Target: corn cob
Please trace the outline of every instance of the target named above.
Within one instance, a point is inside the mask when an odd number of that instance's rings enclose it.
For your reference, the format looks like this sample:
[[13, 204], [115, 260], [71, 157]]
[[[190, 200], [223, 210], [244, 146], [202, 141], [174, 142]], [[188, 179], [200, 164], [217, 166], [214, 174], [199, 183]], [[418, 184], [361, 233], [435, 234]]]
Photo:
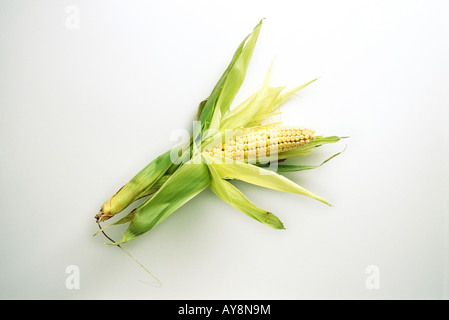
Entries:
[[[284, 92], [285, 87], [271, 87], [269, 70], [261, 89], [230, 111], [230, 106], [244, 79], [262, 24], [262, 19], [251, 33], [241, 43], [228, 66], [209, 96], [201, 102], [198, 108], [196, 118], [200, 125], [194, 132], [190, 142], [180, 149], [172, 149], [156, 158], [102, 205], [100, 211], [95, 217], [102, 233], [112, 242], [132, 257], [121, 245], [134, 239], [152, 229], [187, 202], [208, 187], [220, 198], [248, 216], [274, 229], [284, 229], [284, 225], [276, 215], [260, 208], [252, 202], [229, 181], [238, 180], [266, 188], [308, 196], [330, 206], [326, 200], [302, 187], [278, 173], [313, 169], [319, 167], [340, 153], [335, 154], [318, 165], [288, 164], [278, 162], [286, 159], [310, 154], [314, 148], [324, 144], [337, 142], [344, 137], [332, 136], [315, 136], [315, 131], [307, 128], [278, 126], [264, 121], [277, 114], [278, 108], [297, 91], [301, 90], [316, 80], [311, 81]], [[129, 223], [128, 227], [117, 243], [103, 232], [107, 227]], [[110, 219], [136, 201], [136, 200], [147, 197], [141, 204], [118, 220], [102, 228], [100, 222]], [[228, 130], [240, 132], [227, 137]], [[276, 171], [263, 169], [267, 167], [273, 170], [272, 163], [276, 164]], [[186, 154], [182, 150], [190, 150]], [[153, 274], [141, 265], [151, 275]]]
[[264, 129], [247, 130], [242, 134], [236, 135], [217, 146], [208, 146], [205, 150], [211, 156], [219, 156], [236, 161], [243, 161], [249, 163], [256, 163], [260, 158], [273, 156], [308, 145], [311, 141], [315, 139], [315, 131], [307, 128], [299, 127], [276, 126], [272, 128]]
[[[283, 176], [275, 172], [263, 169], [269, 163], [281, 161], [285, 159], [310, 154], [314, 148], [324, 144], [337, 142], [343, 137], [333, 136], [328, 137], [316, 136], [314, 130], [300, 127], [285, 127], [263, 122], [276, 114], [279, 107], [294, 94], [316, 80], [311, 81], [284, 92], [284, 87], [271, 87], [269, 71], [261, 88], [255, 93], [231, 110], [230, 106], [242, 83], [262, 24], [261, 20], [252, 33], [247, 36], [237, 49], [229, 65], [207, 99], [203, 100], [199, 105], [196, 118], [201, 125], [190, 141], [190, 154], [195, 158], [187, 159], [180, 155], [178, 159], [189, 160], [178, 165], [170, 160], [169, 152], [159, 156], [102, 206], [100, 213], [96, 217], [98, 222], [108, 219], [120, 212], [137, 199], [148, 196], [148, 198], [124, 217], [110, 225], [129, 223], [128, 229], [124, 232], [120, 241], [112, 243], [118, 245], [132, 240], [153, 228], [188, 201], [208, 187], [222, 199], [247, 215], [275, 229], [283, 229], [283, 224], [275, 215], [256, 206], [228, 181], [238, 180], [275, 190], [305, 195], [329, 205], [327, 201]], [[335, 157], [339, 152], [318, 165], [285, 164], [277, 163], [277, 172], [285, 172], [307, 170], [318, 167]], [[237, 134], [226, 136], [227, 130], [242, 130]], [[216, 158], [224, 160], [225, 164], [215, 163]]]

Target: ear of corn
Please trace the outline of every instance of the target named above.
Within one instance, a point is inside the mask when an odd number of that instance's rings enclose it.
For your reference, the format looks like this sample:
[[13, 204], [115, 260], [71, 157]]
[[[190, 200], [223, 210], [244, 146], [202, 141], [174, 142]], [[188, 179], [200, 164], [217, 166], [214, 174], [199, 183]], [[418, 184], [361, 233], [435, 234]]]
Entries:
[[[314, 82], [316, 79], [284, 92], [285, 87], [271, 87], [270, 82], [271, 66], [260, 89], [233, 109], [228, 110], [243, 81], [262, 25], [261, 20], [250, 35], [245, 38], [237, 49], [230, 63], [207, 99], [203, 100], [198, 106], [196, 118], [201, 123], [200, 130], [195, 130], [189, 145], [188, 154], [179, 155], [178, 151], [173, 149], [155, 159], [103, 205], [101, 211], [96, 217], [98, 221], [106, 220], [123, 210], [137, 199], [147, 197], [139, 206], [117, 221], [104, 228], [114, 225], [130, 223], [119, 242], [112, 243], [118, 245], [130, 241], [152, 229], [208, 186], [219, 197], [248, 216], [266, 225], [276, 229], [284, 229], [283, 224], [277, 216], [258, 207], [248, 199], [234, 186], [228, 180], [239, 180], [255, 185], [275, 190], [308, 196], [330, 206], [328, 201], [281, 175], [266, 168], [276, 163], [276, 172], [283, 172], [307, 170], [319, 167], [340, 153], [335, 154], [317, 166], [286, 164], [280, 162], [290, 158], [308, 155], [316, 148], [325, 144], [338, 142], [343, 137], [333, 136], [328, 137], [316, 136], [313, 130], [297, 127], [281, 127], [274, 123], [264, 123], [268, 118], [278, 113], [278, 108], [294, 94]], [[172, 163], [170, 157], [173, 152], [178, 155], [180, 162]], [[230, 130], [236, 135], [227, 138], [226, 132]], [[184, 159], [193, 154], [193, 158], [185, 163]]]

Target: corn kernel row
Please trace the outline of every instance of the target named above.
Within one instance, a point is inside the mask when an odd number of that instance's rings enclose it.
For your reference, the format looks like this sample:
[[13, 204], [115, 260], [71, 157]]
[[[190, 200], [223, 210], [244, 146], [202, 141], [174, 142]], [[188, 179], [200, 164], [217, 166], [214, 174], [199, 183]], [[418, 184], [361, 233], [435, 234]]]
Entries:
[[248, 162], [254, 162], [258, 158], [277, 154], [295, 149], [306, 145], [315, 138], [315, 134], [314, 130], [300, 127], [285, 127], [284, 126], [265, 129], [249, 130], [241, 134], [236, 135], [220, 145], [207, 148], [206, 151], [212, 156], [216, 155], [235, 160], [244, 160]]

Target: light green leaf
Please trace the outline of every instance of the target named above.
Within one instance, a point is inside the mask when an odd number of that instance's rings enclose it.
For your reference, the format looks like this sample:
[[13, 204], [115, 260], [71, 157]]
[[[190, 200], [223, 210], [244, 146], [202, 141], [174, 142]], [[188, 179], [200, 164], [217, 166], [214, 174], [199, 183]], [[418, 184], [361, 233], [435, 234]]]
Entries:
[[[277, 216], [269, 212], [258, 207], [245, 197], [237, 188], [227, 181], [223, 180], [212, 165], [208, 165], [211, 176], [211, 182], [210, 187], [213, 192], [223, 200], [241, 211], [250, 217], [266, 225], [276, 229], [284, 229], [284, 226]], [[206, 159], [211, 163], [213, 159]], [[206, 157], [210, 157], [206, 155]]]
[[222, 120], [220, 126], [223, 128], [241, 128], [257, 126], [262, 122], [257, 120], [260, 118], [260, 110], [263, 110], [275, 103], [281, 93], [285, 88], [285, 86], [279, 87], [270, 87], [270, 78], [272, 65], [271, 65], [260, 90], [251, 96], [238, 106], [229, 112]]
[[217, 157], [212, 165], [223, 179], [236, 179], [267, 188], [285, 192], [295, 193], [311, 197], [328, 205], [330, 205], [326, 200], [316, 195], [283, 176], [276, 173], [256, 166], [251, 164], [244, 163], [220, 164], [221, 159]]
[[198, 194], [208, 186], [210, 182], [209, 171], [205, 163], [194, 164], [189, 161], [174, 172], [172, 176], [167, 181], [154, 195], [135, 209], [134, 216], [128, 228], [123, 235], [121, 240], [117, 244], [127, 242], [152, 229], [166, 218], [172, 213]]
[[269, 87], [270, 80], [271, 66], [268, 72], [263, 85], [261, 89], [247, 99], [241, 104], [229, 112], [221, 121], [221, 127], [244, 128], [258, 126], [267, 118], [276, 114], [277, 114], [276, 110], [295, 93], [317, 80], [318, 79], [313, 80], [282, 93], [286, 86], [276, 87]]
[[278, 97], [281, 92], [285, 87], [268, 87], [260, 90], [254, 98], [249, 101], [247, 105], [238, 112], [236, 112], [229, 116], [224, 119], [221, 124], [221, 128], [246, 128], [259, 126], [261, 122], [265, 119], [258, 111], [262, 106], [271, 105]]
[[274, 104], [265, 110], [265, 113], [270, 113], [274, 111], [281, 105], [285, 102], [293, 95], [297, 92], [303, 89], [315, 81], [319, 79], [317, 78], [306, 83], [289, 90], [286, 92], [280, 95], [279, 100]]
[[258, 111], [258, 115], [253, 122], [249, 123], [248, 122], [248, 126], [252, 126], [256, 125], [266, 119], [279, 113], [280, 112], [276, 112], [282, 104], [286, 102], [290, 97], [300, 90], [304, 88], [312, 83], [318, 79], [313, 80], [306, 83], [296, 87], [284, 93], [279, 93], [275, 100], [271, 101], [271, 103], [267, 103], [264, 108]]

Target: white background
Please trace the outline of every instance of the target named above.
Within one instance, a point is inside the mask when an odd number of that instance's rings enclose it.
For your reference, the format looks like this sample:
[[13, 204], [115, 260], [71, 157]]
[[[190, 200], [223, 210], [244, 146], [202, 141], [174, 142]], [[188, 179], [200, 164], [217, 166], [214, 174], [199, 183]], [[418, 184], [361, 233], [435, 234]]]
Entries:
[[[445, 1], [52, 1], [1, 1], [0, 6], [0, 263], [0, 297], [4, 299], [329, 299], [448, 299], [448, 210], [448, 173], [449, 3]], [[324, 147], [301, 161], [312, 165], [347, 147], [345, 152], [319, 169], [286, 175], [293, 180], [330, 201], [335, 207], [328, 207], [310, 198], [235, 183], [252, 201], [279, 216], [287, 230], [273, 230], [245, 216], [206, 190], [151, 231], [125, 247], [164, 283], [161, 289], [141, 283], [152, 279], [119, 249], [102, 244], [108, 240], [90, 236], [98, 229], [93, 219], [101, 204], [155, 157], [173, 145], [169, 134], [177, 128], [190, 128], [198, 103], [207, 97], [229, 62], [238, 44], [262, 18], [266, 18], [244, 83], [235, 102], [239, 102], [259, 88], [274, 56], [272, 84], [292, 87], [317, 77], [321, 78], [282, 107], [285, 123], [312, 126], [319, 134], [350, 136], [346, 141]], [[80, 290], [66, 289], [66, 267], [74, 264], [80, 269]], [[365, 284], [369, 265], [380, 268], [380, 289], [370, 291]], [[70, 4], [79, 9], [79, 29], [67, 28]], [[119, 228], [110, 234], [117, 239], [123, 230]]]

